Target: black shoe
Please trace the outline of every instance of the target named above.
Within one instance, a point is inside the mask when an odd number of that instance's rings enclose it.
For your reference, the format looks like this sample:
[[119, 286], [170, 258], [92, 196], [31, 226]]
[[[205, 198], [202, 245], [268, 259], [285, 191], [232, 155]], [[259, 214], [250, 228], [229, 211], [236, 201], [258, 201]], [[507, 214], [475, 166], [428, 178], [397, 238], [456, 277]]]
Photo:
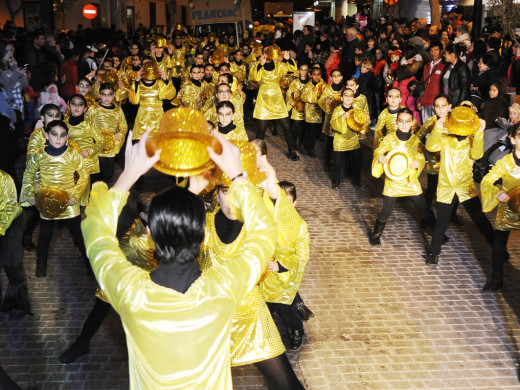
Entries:
[[286, 155], [290, 160], [295, 161], [299, 161], [300, 159], [300, 158], [293, 149], [286, 153]]
[[37, 263], [35, 275], [37, 277], [46, 277], [47, 263], [46, 261], [40, 260], [37, 259]]
[[426, 255], [426, 265], [434, 265], [438, 264], [439, 256], [440, 255], [434, 255], [430, 252], [429, 251]]
[[299, 329], [294, 329], [292, 332], [290, 343], [290, 349], [296, 351], [300, 349], [303, 341], [303, 336], [304, 332], [303, 329], [297, 330]]
[[77, 341], [76, 341], [64, 352], [58, 357], [60, 361], [65, 364], [69, 364], [74, 362], [81, 356], [85, 355], [89, 353], [89, 346]]
[[383, 222], [378, 219], [376, 219], [376, 221], [375, 226], [373, 231], [370, 235], [369, 240], [370, 244], [374, 246], [377, 245], [381, 245], [381, 241], [380, 240], [381, 236], [387, 222]]
[[460, 227], [465, 225], [465, 223], [460, 219], [458, 217], [455, 213], [450, 219], [450, 221], [453, 225], [458, 226]]
[[25, 250], [29, 251], [33, 251], [37, 248], [36, 247], [32, 241], [32, 235], [30, 234], [24, 233], [23, 236], [22, 242], [22, 246]]
[[488, 279], [482, 289], [484, 291], [497, 291], [501, 289], [503, 285], [503, 272], [493, 272], [492, 277], [489, 281]]
[[336, 181], [334, 183], [333, 181], [332, 188], [334, 189], [338, 189], [340, 187], [340, 183]]

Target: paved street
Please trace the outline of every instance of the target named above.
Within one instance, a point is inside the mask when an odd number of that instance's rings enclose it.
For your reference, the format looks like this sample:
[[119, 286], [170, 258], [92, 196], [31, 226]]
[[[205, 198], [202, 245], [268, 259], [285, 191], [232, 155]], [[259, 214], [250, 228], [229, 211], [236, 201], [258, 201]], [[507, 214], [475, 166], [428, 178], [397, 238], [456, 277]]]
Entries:
[[[511, 234], [509, 246], [512, 261], [505, 266], [505, 288], [501, 294], [481, 293], [481, 287], [490, 271], [491, 250], [462, 208], [457, 212], [466, 226], [448, 228], [450, 242], [444, 247], [438, 266], [429, 267], [424, 264], [424, 245], [430, 237], [421, 233], [418, 215], [411, 201], [400, 200], [387, 224], [380, 247], [370, 247], [367, 236], [382, 205], [382, 181], [370, 177], [371, 150], [364, 146], [364, 189], [354, 188], [346, 178], [339, 189], [333, 190], [328, 175], [324, 173], [321, 160], [304, 156], [300, 162], [291, 162], [284, 155], [284, 141], [268, 132], [269, 159], [277, 170], [279, 179], [294, 181], [298, 190], [298, 208], [308, 224], [311, 237], [311, 257], [301, 289], [301, 296], [316, 315], [305, 326], [304, 344], [300, 351], [288, 354], [297, 374], [308, 389], [520, 389], [517, 377], [520, 334], [518, 319], [520, 311], [520, 242], [518, 233]], [[47, 278], [35, 278], [35, 252], [24, 252], [34, 316], [20, 318], [0, 313], [0, 363], [9, 374], [25, 388], [32, 386], [39, 389], [128, 389], [127, 357], [124, 334], [118, 316], [113, 311], [92, 340], [90, 354], [69, 365], [62, 365], [57, 357], [77, 336], [94, 302], [95, 283], [86, 276], [85, 268], [66, 228], [56, 229], [51, 248]], [[268, 389], [267, 384], [253, 365], [233, 369], [234, 389]], [[154, 173], [146, 180], [157, 188], [161, 186], [160, 176]], [[319, 142], [318, 153], [321, 157], [324, 142]], [[126, 216], [120, 230], [129, 225]], [[288, 334], [281, 330], [286, 342]]]

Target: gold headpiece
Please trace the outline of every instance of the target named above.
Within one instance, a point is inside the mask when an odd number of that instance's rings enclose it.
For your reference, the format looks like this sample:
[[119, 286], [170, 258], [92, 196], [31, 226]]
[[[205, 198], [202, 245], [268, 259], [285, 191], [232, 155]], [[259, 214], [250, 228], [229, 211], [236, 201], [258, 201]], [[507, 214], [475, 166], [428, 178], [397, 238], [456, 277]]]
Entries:
[[282, 58], [282, 53], [280, 47], [276, 45], [271, 45], [273, 46], [269, 46], [267, 50], [267, 57], [269, 60], [276, 61]]
[[224, 62], [226, 57], [224, 52], [222, 50], [218, 49], [211, 54], [211, 55], [210, 59], [212, 64], [217, 66]]
[[150, 80], [154, 80], [160, 78], [160, 74], [159, 69], [155, 61], [148, 60], [142, 64], [143, 74], [143, 78]]
[[479, 118], [475, 112], [469, 107], [463, 106], [459, 106], [453, 109], [446, 122], [446, 127], [449, 133], [454, 135], [467, 136], [474, 134], [478, 130], [480, 126], [480, 122]]
[[167, 39], [164, 37], [157, 37], [155, 41], [156, 45], [156, 47], [161, 48], [166, 48], [168, 45]]

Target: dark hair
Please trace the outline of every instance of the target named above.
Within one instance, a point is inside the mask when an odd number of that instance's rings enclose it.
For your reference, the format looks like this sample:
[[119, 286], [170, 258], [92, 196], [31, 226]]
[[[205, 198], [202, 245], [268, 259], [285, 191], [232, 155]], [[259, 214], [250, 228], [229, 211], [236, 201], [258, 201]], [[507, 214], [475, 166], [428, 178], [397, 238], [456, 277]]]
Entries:
[[232, 112], [235, 113], [235, 108], [234, 104], [229, 101], [221, 101], [223, 102], [219, 102], [216, 106], [216, 110], [217, 112], [222, 108], [231, 108]]
[[206, 70], [206, 68], [210, 67], [214, 67], [212, 68], [215, 69], [214, 65], [210, 63], [206, 63], [208, 64], [204, 65], [204, 70]]
[[482, 63], [487, 66], [490, 67], [494, 66], [495, 64], [494, 58], [492, 54], [486, 53], [485, 55], [481, 57]]
[[280, 187], [285, 191], [287, 195], [292, 197], [293, 201], [296, 201], [297, 199], [297, 195], [296, 188], [294, 184], [288, 181], [280, 181], [279, 184]]
[[442, 42], [439, 40], [435, 40], [430, 42], [430, 51], [433, 47], [437, 47], [442, 51], [444, 48]]
[[396, 118], [400, 117], [398, 116], [404, 113], [408, 114], [412, 116], [413, 119], [414, 117], [413, 112], [407, 107], [403, 107], [398, 110]]
[[233, 82], [233, 76], [231, 74], [227, 73], [223, 74], [218, 76], [220, 77], [224, 76], [227, 77], [227, 84], [231, 85]]
[[88, 106], [86, 99], [83, 95], [79, 94], [76, 94], [72, 96], [69, 100], [69, 105], [72, 100], [72, 99], [77, 98], [81, 99], [83, 102], [86, 108], [87, 104]]
[[112, 90], [110, 91], [115, 92], [114, 86], [110, 83], [106, 82], [100, 85], [99, 91], [106, 90]]
[[227, 67], [229, 70], [230, 68], [229, 64], [228, 64], [224, 62], [222, 63], [218, 66], [218, 70], [220, 71], [223, 67]]
[[51, 110], [55, 110], [61, 113], [60, 109], [57, 105], [50, 103], [43, 106], [40, 111], [40, 116], [44, 117], [43, 116], [48, 113], [47, 112]]
[[78, 80], [78, 84], [83, 81], [86, 81], [89, 85], [90, 86], [91, 86], [91, 82], [87, 77], [83, 77]]
[[55, 127], [61, 127], [65, 129], [68, 135], [68, 128], [65, 122], [61, 120], [54, 120], [52, 121], [44, 127], [44, 131], [48, 134], [50, 130]]
[[251, 144], [258, 146], [260, 150], [261, 155], [267, 155], [267, 145], [265, 141], [260, 139], [255, 139], [249, 142], [253, 143]]
[[445, 52], [452, 53], [450, 54], [455, 54], [458, 59], [462, 54], [465, 47], [463, 47], [460, 45], [451, 43], [446, 46]]
[[509, 135], [510, 137], [514, 137], [518, 134], [520, 127], [520, 122], [510, 127], [509, 131]]
[[434, 98], [433, 102], [435, 105], [435, 102], [439, 99], [444, 98], [449, 103], [447, 104], [451, 104], [451, 102], [448, 96], [444, 94], [440, 94], [438, 95]]
[[136, 207], [137, 211], [139, 214], [143, 213], [146, 214], [146, 219], [144, 219], [139, 215], [142, 222], [144, 226], [148, 226], [148, 215], [149, 209], [152, 199], [155, 194], [151, 192], [143, 192], [138, 195], [136, 203]]
[[152, 238], [155, 244], [155, 257], [159, 263], [167, 264], [172, 263], [185, 264], [191, 261], [196, 261], [200, 252], [200, 246], [204, 238], [205, 222], [205, 214], [203, 202], [200, 198], [187, 190], [179, 187], [174, 187], [163, 190], [152, 198], [148, 213], [148, 221]]
[[197, 68], [201, 69], [202, 68], [203, 70], [203, 67], [193, 64], [195, 65], [191, 65], [190, 68], [190, 73], [193, 72], [194, 69]]

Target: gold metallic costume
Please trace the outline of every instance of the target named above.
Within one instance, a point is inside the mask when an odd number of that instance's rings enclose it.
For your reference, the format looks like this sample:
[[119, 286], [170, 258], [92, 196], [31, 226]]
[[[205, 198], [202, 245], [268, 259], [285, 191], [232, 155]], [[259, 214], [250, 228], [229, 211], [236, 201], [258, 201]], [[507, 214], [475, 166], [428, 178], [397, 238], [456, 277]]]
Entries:
[[[439, 175], [440, 159], [440, 152], [432, 152], [426, 151], [427, 167], [427, 173], [431, 175]], [[426, 136], [432, 132], [435, 126], [437, 120], [437, 116], [433, 115], [432, 117], [428, 118], [418, 130], [416, 134], [418, 138], [422, 140]]]
[[152, 56], [155, 60], [158, 67], [163, 70], [168, 80], [171, 76], [171, 71], [173, 66], [172, 63], [170, 55], [165, 51], [160, 61], [158, 59], [155, 55]]
[[[365, 113], [367, 118], [370, 118], [368, 103], [366, 98], [363, 94], [359, 94], [356, 98], [355, 96], [352, 106], [356, 109], [361, 110]], [[367, 128], [370, 124], [370, 120], [368, 120], [367, 124]]]
[[[322, 131], [325, 135], [330, 136], [334, 135], [331, 126], [331, 118], [334, 110], [342, 104], [341, 98], [344, 88], [338, 91], [333, 90], [332, 85], [327, 85], [324, 90], [319, 100], [318, 99], [318, 104], [323, 111], [325, 115], [323, 121]], [[331, 99], [331, 104], [327, 104], [327, 99]]]
[[[295, 107], [291, 105], [297, 97], [301, 98], [301, 94], [306, 84], [301, 82], [299, 78], [292, 81], [287, 91], [286, 96], [286, 102], [289, 109], [293, 108], [292, 109], [290, 118], [293, 120], [297, 120], [301, 121], [305, 120], [304, 111], [298, 111]], [[306, 81], [310, 82], [309, 80]]]
[[[24, 171], [22, 188], [20, 196], [20, 202], [22, 206], [29, 207], [28, 198], [35, 198], [35, 191], [34, 180], [38, 171], [39, 173], [39, 188], [43, 188], [49, 186], [58, 186], [67, 191], [70, 197], [77, 201], [75, 204], [66, 208], [56, 219], [66, 219], [75, 217], [80, 214], [80, 202], [89, 184], [89, 176], [84, 164], [83, 157], [73, 148], [69, 146], [64, 153], [59, 156], [52, 156], [46, 152], [43, 148], [32, 154]], [[74, 173], [78, 173], [78, 178], [76, 182]], [[40, 214], [40, 218], [48, 219], [44, 217]]]
[[275, 261], [282, 265], [288, 271], [284, 272], [273, 272], [267, 271], [265, 279], [260, 284], [260, 289], [266, 302], [279, 303], [289, 305], [293, 302], [295, 296], [301, 284], [306, 266], [309, 259], [309, 244], [310, 240], [306, 222], [301, 217], [288, 198], [284, 191], [280, 190], [278, 198], [274, 205], [266, 192], [264, 192], [264, 200], [267, 207], [274, 215], [274, 219], [278, 227], [278, 237], [277, 248], [275, 252]]
[[79, 124], [75, 126], [70, 125], [68, 120], [65, 121], [69, 129], [68, 134], [69, 140], [75, 141], [78, 145], [81, 151], [87, 150], [90, 154], [87, 158], [84, 159], [84, 164], [89, 174], [100, 173], [99, 160], [99, 155], [105, 146], [104, 140], [95, 124], [89, 120], [85, 119]]
[[268, 71], [262, 66], [259, 70], [257, 66], [252, 68], [250, 72], [250, 78], [254, 81], [258, 82], [260, 86], [254, 111], [253, 117], [257, 119], [264, 120], [280, 119], [288, 117], [288, 112], [281, 89], [279, 84], [281, 77], [290, 71], [297, 72], [296, 64], [292, 61], [288, 62], [275, 63], [275, 67], [273, 71]]
[[171, 82], [167, 84], [161, 79], [157, 79], [152, 85], [148, 86], [140, 82], [136, 89], [135, 85], [129, 90], [129, 100], [131, 104], [140, 105], [137, 113], [133, 130], [133, 139], [138, 141], [148, 128], [152, 128], [152, 135], [158, 130], [160, 121], [164, 113], [162, 106], [162, 100], [170, 100], [174, 98], [176, 93], [175, 88]]
[[186, 46], [182, 45], [179, 49], [174, 45], [171, 55], [171, 67], [172, 65], [170, 76], [174, 78], [181, 78], [183, 74], [185, 68], [185, 64], [186, 60], [185, 61], [186, 51], [187, 51]]
[[305, 103], [305, 107], [304, 111], [305, 115], [305, 122], [310, 123], [322, 123], [322, 111], [318, 103], [321, 96], [323, 90], [326, 88], [327, 84], [321, 79], [315, 86], [312, 81], [306, 84], [302, 91], [301, 99]]
[[201, 110], [204, 104], [202, 100], [198, 102], [197, 101], [201, 95], [204, 90], [204, 85], [202, 84], [198, 86], [189, 78], [183, 85], [176, 99], [184, 106], [191, 108], [195, 108]]
[[17, 200], [17, 191], [13, 180], [10, 175], [0, 169], [0, 195], [1, 193], [0, 202], [0, 236], [4, 236], [11, 223], [22, 213], [22, 209]]
[[115, 157], [119, 152], [125, 141], [128, 128], [125, 116], [121, 107], [117, 105], [112, 109], [103, 107], [98, 104], [86, 113], [86, 120], [91, 121], [94, 123], [99, 131], [104, 130], [108, 131], [113, 134], [120, 134], [121, 138], [119, 141], [115, 141], [115, 147], [110, 151], [105, 153], [101, 153], [99, 157]]
[[[388, 108], [385, 108], [380, 114], [378, 118], [376, 126], [374, 132], [374, 151], [378, 147], [383, 137], [383, 129], [386, 128], [386, 134], [393, 133], [397, 130], [397, 121], [396, 123], [397, 115], [397, 111], [392, 114], [388, 111]], [[411, 131], [414, 133], [418, 125], [415, 117], [414, 120]]]
[[365, 134], [368, 129], [368, 119], [364, 130], [358, 133], [350, 128], [347, 123], [347, 120], [342, 117], [345, 112], [342, 105], [338, 106], [332, 114], [331, 122], [331, 127], [333, 130], [334, 135], [333, 146], [333, 150], [338, 152], [354, 150], [360, 148], [359, 137]]
[[379, 157], [386, 154], [391, 151], [397, 149], [409, 155], [411, 160], [419, 162], [419, 169], [410, 168], [409, 176], [401, 180], [392, 180], [385, 175], [385, 182], [383, 195], [391, 197], [399, 197], [420, 195], [423, 191], [418, 180], [419, 176], [425, 165], [425, 158], [423, 152], [423, 146], [421, 141], [413, 134], [408, 141], [400, 141], [394, 131], [385, 136], [374, 153], [372, 164], [372, 175], [378, 179], [384, 172], [384, 165], [378, 161]]
[[480, 159], [483, 155], [483, 132], [479, 132], [472, 136], [465, 137], [462, 141], [458, 141], [456, 137], [448, 134], [446, 129], [440, 129], [435, 127], [426, 143], [426, 149], [431, 152], [441, 151], [439, 178], [436, 200], [442, 203], [451, 204], [455, 193], [461, 203], [479, 195], [473, 178], [473, 168], [474, 160]]
[[[244, 116], [243, 109], [243, 103], [239, 94], [232, 94], [230, 101], [235, 107], [235, 118], [232, 123], [236, 125], [236, 129], [224, 136], [229, 140], [234, 140], [249, 141], [245, 128]], [[214, 124], [216, 129], [218, 127], [218, 118], [216, 110], [216, 104], [203, 113], [206, 119]], [[232, 133], [234, 134], [229, 137], [227, 136]]]
[[234, 61], [230, 63], [230, 71], [231, 75], [235, 77], [238, 81], [240, 83], [244, 82], [246, 79], [247, 70], [247, 66], [245, 62], [243, 61], [242, 60], [240, 64]]
[[[520, 186], [520, 168], [516, 163], [513, 154], [514, 152], [500, 159], [483, 179], [480, 186], [482, 195], [483, 212], [490, 212], [498, 203], [498, 209], [495, 222], [495, 229], [503, 231], [520, 230], [520, 221], [519, 214], [510, 209], [507, 202], [499, 202], [496, 197], [500, 191], [507, 193]], [[495, 186], [495, 182], [502, 178], [502, 189]]]
[[230, 366], [230, 342], [231, 320], [236, 308], [249, 290], [255, 286], [268, 261], [273, 255], [277, 234], [274, 222], [252, 184], [244, 179], [232, 183], [227, 197], [248, 229], [239, 253], [222, 264], [206, 269], [184, 294], [151, 282], [149, 273], [127, 261], [117, 242], [115, 234], [119, 214], [126, 203], [129, 193], [115, 189], [107, 190], [106, 184], [99, 182], [94, 184], [91, 202], [86, 210], [87, 216], [82, 225], [86, 248], [95, 276], [109, 301], [121, 318], [126, 335], [129, 359], [130, 389], [232, 389]]
[[40, 149], [45, 147], [47, 141], [43, 127], [36, 129], [30, 134], [27, 149], [26, 164], [29, 160], [30, 156]]
[[[232, 322], [231, 341], [231, 366], [245, 365], [275, 357], [285, 352], [285, 348], [282, 342], [278, 331], [267, 306], [261, 294], [259, 286], [255, 285], [237, 308]], [[213, 213], [208, 213], [206, 217], [206, 228], [205, 237], [201, 249], [199, 263], [202, 270], [207, 270], [219, 264], [224, 264], [242, 251], [245, 244], [244, 240], [247, 234], [245, 224], [236, 239], [231, 244], [224, 244], [218, 236], [215, 226], [215, 214], [219, 211], [218, 207]]]

